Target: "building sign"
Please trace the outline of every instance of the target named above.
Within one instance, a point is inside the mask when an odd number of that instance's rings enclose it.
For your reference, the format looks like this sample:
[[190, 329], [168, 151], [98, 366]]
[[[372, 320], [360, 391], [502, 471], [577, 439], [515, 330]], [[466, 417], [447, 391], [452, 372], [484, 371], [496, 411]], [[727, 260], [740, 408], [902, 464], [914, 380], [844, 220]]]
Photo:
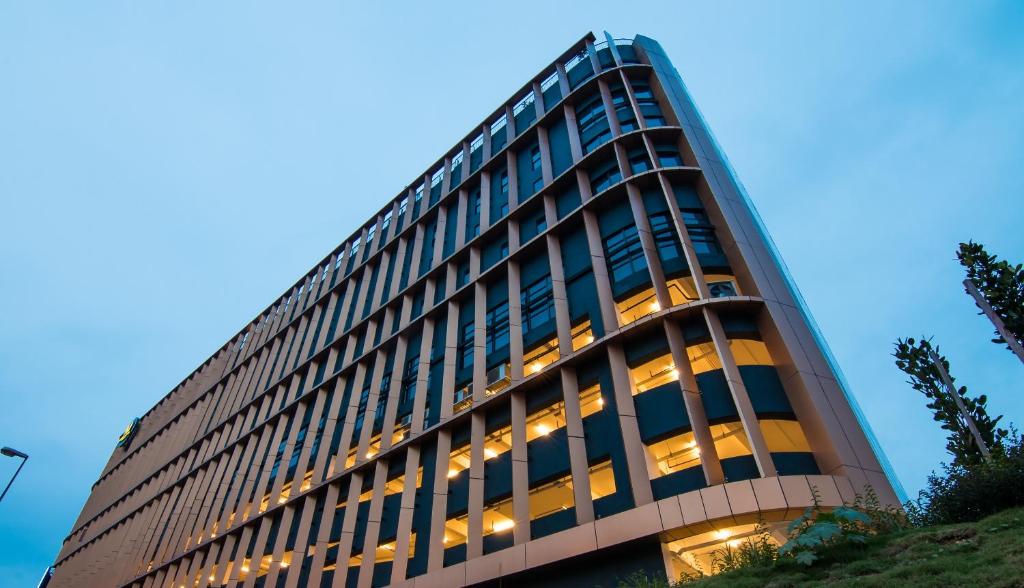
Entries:
[[126, 447], [130, 442], [138, 430], [139, 418], [134, 418], [124, 430], [121, 434], [118, 440], [117, 447]]

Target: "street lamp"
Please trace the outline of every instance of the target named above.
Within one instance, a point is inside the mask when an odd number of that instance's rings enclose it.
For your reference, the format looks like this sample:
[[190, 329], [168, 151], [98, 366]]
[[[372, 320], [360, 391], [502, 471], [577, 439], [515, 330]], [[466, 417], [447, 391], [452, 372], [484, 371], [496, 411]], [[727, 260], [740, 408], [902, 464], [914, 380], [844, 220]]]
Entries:
[[0, 494], [0, 502], [3, 499], [27, 460], [29, 456], [26, 454], [10, 447], [3, 447], [0, 451], [4, 456], [11, 457], [17, 457], [22, 459], [21, 463], [4, 490], [2, 494]]

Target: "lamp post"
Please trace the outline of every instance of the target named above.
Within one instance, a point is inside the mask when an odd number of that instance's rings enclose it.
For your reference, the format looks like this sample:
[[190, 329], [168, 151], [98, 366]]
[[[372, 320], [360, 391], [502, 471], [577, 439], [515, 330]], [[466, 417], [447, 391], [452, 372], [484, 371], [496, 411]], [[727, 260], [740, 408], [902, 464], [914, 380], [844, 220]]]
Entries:
[[10, 447], [3, 447], [0, 451], [4, 456], [11, 457], [17, 457], [22, 459], [21, 463], [4, 490], [2, 494], [0, 494], [0, 502], [2, 500], [8, 491], [27, 460], [29, 456], [26, 454]]

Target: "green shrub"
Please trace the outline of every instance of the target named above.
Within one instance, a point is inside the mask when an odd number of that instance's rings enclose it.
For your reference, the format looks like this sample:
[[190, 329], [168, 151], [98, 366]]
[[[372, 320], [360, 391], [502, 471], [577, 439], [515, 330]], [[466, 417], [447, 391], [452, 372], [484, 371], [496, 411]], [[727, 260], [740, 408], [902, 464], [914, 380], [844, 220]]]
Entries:
[[822, 550], [833, 547], [864, 544], [870, 536], [888, 533], [909, 526], [908, 520], [899, 509], [881, 506], [873, 489], [867, 486], [865, 495], [857, 495], [853, 503], [830, 510], [822, 510], [818, 490], [812, 487], [814, 504], [788, 526], [789, 541], [777, 550], [780, 556], [791, 557], [799, 564], [811, 565], [820, 558]]
[[920, 526], [966, 522], [973, 522], [1006, 509], [1024, 505], [1024, 437], [1015, 433], [1008, 439], [1002, 452], [994, 453], [991, 461], [968, 466], [943, 464], [944, 475], [931, 474], [928, 479], [927, 487], [921, 491], [916, 501], [909, 501], [905, 506], [911, 521]]
[[755, 529], [754, 534], [740, 541], [738, 546], [733, 547], [728, 544], [712, 553], [712, 563], [715, 573], [719, 573], [752, 567], [764, 567], [773, 565], [778, 558], [779, 554], [778, 548], [773, 541], [768, 528], [763, 522], [759, 522]]

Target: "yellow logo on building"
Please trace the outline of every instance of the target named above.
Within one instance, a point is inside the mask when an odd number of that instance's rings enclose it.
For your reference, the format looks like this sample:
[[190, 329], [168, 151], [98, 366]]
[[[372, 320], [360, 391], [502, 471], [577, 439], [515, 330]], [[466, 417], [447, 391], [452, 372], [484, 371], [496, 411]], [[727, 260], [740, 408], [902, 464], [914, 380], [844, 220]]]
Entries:
[[134, 418], [124, 430], [118, 440], [117, 446], [122, 447], [127, 446], [137, 431], [139, 422], [139, 418]]

